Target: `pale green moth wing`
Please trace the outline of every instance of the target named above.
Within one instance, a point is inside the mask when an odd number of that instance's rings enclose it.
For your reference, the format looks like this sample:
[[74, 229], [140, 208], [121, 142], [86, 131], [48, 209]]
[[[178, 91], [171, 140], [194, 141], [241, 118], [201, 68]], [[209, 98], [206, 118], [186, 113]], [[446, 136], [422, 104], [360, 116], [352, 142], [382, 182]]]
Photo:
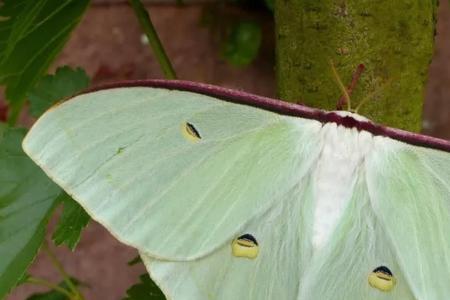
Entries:
[[[261, 246], [260, 256], [254, 260], [243, 259], [230, 254], [230, 243], [209, 255], [194, 261], [179, 262], [159, 260], [141, 252], [141, 256], [152, 277], [159, 285], [169, 299], [214, 299], [218, 300], [235, 299], [353, 299], [375, 300], [392, 299], [412, 300], [416, 299], [403, 275], [390, 241], [386, 236], [384, 229], [374, 214], [370, 201], [364, 174], [361, 167], [358, 178], [350, 200], [340, 221], [328, 243], [322, 249], [314, 249], [311, 245], [312, 234], [311, 229], [314, 198], [312, 178], [306, 179], [289, 193], [283, 196], [279, 204], [248, 224], [242, 231], [254, 233]], [[383, 292], [370, 286], [368, 282], [369, 273], [377, 267], [386, 265], [395, 274], [396, 286], [392, 291]]]
[[[352, 113], [319, 111], [211, 87], [187, 83], [154, 81], [150, 84], [164, 88], [133, 86], [101, 90], [78, 96], [49, 111], [37, 121], [24, 142], [24, 149], [43, 169], [96, 219], [121, 241], [138, 249], [151, 275], [170, 299], [347, 299], [351, 300], [418, 299], [445, 300], [450, 290], [450, 143], [379, 126]], [[241, 104], [217, 100], [227, 94], [250, 99]], [[176, 90], [177, 85], [191, 91]]]
[[48, 111], [34, 125], [23, 144], [25, 151], [43, 168], [46, 173], [84, 207], [91, 216], [111, 231], [119, 240], [155, 257], [173, 260], [189, 260], [201, 257], [217, 249], [235, 237], [252, 218], [263, 213], [298, 183], [318, 157], [320, 123], [286, 117], [268, 111], [221, 101], [208, 96], [187, 92], [145, 87], [135, 87], [104, 90], [81, 95]]
[[[391, 240], [386, 236], [385, 229], [379, 221], [373, 210], [367, 187], [364, 171], [365, 166], [361, 165], [357, 174], [359, 175], [349, 202], [335, 231], [326, 246], [314, 255], [310, 263], [304, 271], [304, 275], [301, 282], [298, 299], [318, 299], [385, 300], [392, 299], [411, 300], [420, 299], [415, 297], [410, 288], [409, 283], [405, 280], [402, 269], [398, 262], [397, 254], [392, 249]], [[370, 286], [368, 279], [370, 272], [380, 266], [387, 266], [395, 276], [396, 284], [390, 292], [384, 292]]]
[[450, 163], [449, 154], [438, 150], [415, 147], [387, 139], [378, 137], [375, 143], [375, 150], [367, 160], [366, 169], [368, 188], [374, 213], [381, 224], [386, 237], [389, 241], [402, 273], [417, 299], [447, 299], [450, 294]]
[[211, 254], [193, 261], [165, 261], [155, 259], [141, 251], [141, 256], [151, 276], [164, 292], [168, 299], [194, 299], [198, 300], [209, 299], [296, 299], [300, 280], [311, 257], [312, 249], [310, 240], [311, 232], [309, 225], [312, 221], [311, 209], [313, 198], [311, 192], [311, 178], [305, 178], [302, 183], [295, 186], [289, 191], [278, 198], [276, 204], [257, 218], [253, 219], [242, 228], [242, 233], [251, 233], [256, 239], [259, 245], [259, 255], [254, 259], [233, 256], [231, 248], [231, 239]]

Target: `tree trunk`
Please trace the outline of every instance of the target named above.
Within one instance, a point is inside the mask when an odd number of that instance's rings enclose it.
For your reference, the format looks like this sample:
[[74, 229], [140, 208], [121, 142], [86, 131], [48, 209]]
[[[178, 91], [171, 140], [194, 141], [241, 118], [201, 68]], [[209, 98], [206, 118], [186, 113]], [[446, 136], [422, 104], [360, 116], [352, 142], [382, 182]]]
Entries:
[[275, 0], [276, 37], [277, 45], [277, 75], [279, 96], [286, 101], [294, 102], [329, 110], [336, 110], [336, 104], [342, 93], [334, 78], [330, 62], [334, 63], [338, 73], [345, 85], [349, 84], [358, 65], [365, 64], [365, 70], [351, 96], [351, 104], [354, 109], [363, 99], [367, 99], [358, 112], [376, 122], [413, 131], [420, 131], [424, 88], [433, 51], [436, 18], [437, 0], [376, 0]]

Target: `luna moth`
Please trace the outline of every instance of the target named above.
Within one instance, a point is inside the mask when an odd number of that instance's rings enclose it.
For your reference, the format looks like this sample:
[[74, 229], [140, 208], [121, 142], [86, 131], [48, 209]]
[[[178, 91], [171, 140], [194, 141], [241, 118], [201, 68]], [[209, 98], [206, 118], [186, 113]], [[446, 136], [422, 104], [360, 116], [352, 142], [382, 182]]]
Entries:
[[47, 111], [34, 125], [23, 142], [23, 149], [43, 170], [119, 240], [138, 249], [150, 275], [169, 299], [314, 299], [419, 299], [434, 300], [449, 299], [450, 289], [450, 142], [382, 126], [354, 113], [341, 111], [325, 111], [208, 85], [179, 81], [152, 80], [111, 85], [79, 95]]

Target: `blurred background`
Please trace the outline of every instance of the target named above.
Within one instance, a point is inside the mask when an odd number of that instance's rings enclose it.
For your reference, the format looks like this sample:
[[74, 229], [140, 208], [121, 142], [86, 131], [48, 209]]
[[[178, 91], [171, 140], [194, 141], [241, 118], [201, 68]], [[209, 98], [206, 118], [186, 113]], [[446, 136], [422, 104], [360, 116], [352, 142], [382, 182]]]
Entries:
[[[146, 0], [153, 21], [167, 52], [180, 79], [199, 81], [243, 90], [265, 96], [275, 96], [273, 20], [270, 10], [263, 5], [256, 6], [219, 8], [215, 5], [188, 2], [183, 5], [154, 3]], [[94, 0], [83, 19], [54, 65], [56, 66], [67, 65], [84, 68], [91, 78], [94, 85], [102, 83], [126, 79], [163, 78], [158, 64], [151, 52], [136, 18], [126, 1], [116, 0]], [[83, 290], [87, 299], [122, 299], [127, 288], [138, 280], [138, 276], [145, 271], [141, 264], [129, 268], [126, 263], [137, 255], [136, 251], [119, 243], [105, 230], [92, 221], [82, 235], [82, 239], [74, 254], [64, 246], [54, 249], [57, 255], [66, 267], [67, 271], [91, 286]], [[425, 97], [423, 132], [438, 137], [450, 139], [450, 10], [448, 1], [440, 1], [435, 51], [434, 57], [429, 70], [429, 77]], [[231, 56], [227, 56], [222, 37], [223, 30], [217, 20], [222, 18], [220, 14], [238, 18], [242, 16], [259, 22], [262, 35], [261, 45], [257, 57], [248, 65], [243, 66]], [[39, 255], [31, 268], [32, 274], [58, 281], [58, 275], [44, 255]], [[28, 295], [41, 289], [24, 285], [15, 290], [7, 299], [12, 300], [24, 300]], [[22, 123], [32, 124], [31, 118], [22, 115]]]

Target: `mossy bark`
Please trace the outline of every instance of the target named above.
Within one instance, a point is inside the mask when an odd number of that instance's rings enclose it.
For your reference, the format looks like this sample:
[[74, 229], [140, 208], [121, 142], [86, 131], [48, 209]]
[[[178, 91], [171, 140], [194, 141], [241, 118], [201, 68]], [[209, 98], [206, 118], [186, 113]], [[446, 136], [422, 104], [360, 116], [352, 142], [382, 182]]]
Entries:
[[351, 81], [352, 75], [360, 63], [366, 67], [351, 98], [353, 108], [366, 97], [372, 95], [370, 100], [363, 104], [358, 113], [380, 123], [413, 131], [420, 131], [424, 88], [433, 51], [437, 4], [437, 0], [300, 0], [275, 0], [275, 11], [277, 51], [277, 75], [279, 96], [286, 101], [302, 103], [306, 105], [334, 111], [342, 93], [335, 81], [330, 64], [333, 62], [343, 82], [347, 84]]

